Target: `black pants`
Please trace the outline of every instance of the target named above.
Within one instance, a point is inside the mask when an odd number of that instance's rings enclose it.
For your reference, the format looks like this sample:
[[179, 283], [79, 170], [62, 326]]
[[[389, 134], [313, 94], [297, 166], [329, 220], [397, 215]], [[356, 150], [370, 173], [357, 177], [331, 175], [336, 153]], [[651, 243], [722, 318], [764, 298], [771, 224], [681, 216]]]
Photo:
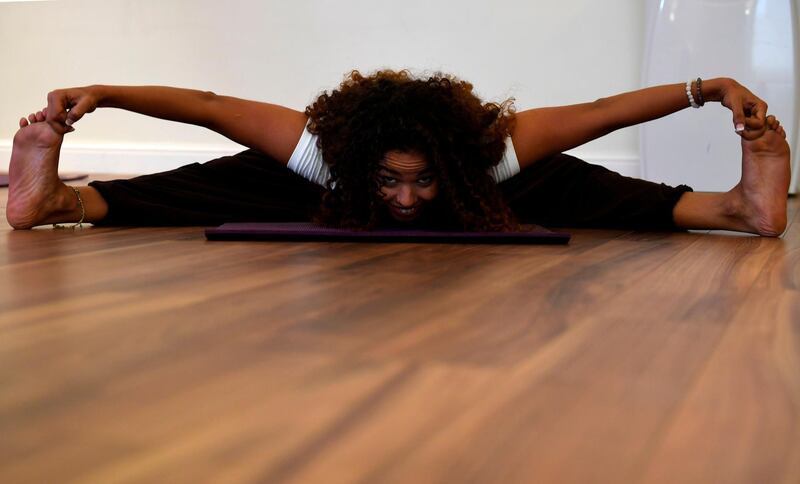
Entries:
[[[100, 224], [149, 226], [160, 225], [217, 225], [227, 222], [246, 221], [255, 222], [308, 221], [319, 205], [323, 191], [321, 187], [303, 178], [276, 161], [254, 150], [248, 150], [238, 154], [221, 158], [202, 164], [195, 163], [174, 170], [130, 179], [90, 183], [104, 198], [109, 206], [108, 215]], [[674, 187], [623, 176], [596, 165], [589, 164], [572, 156], [561, 154], [537, 162], [510, 179], [498, 184], [506, 200], [520, 222], [557, 227], [597, 227], [663, 230], [676, 230], [671, 212], [682, 194], [692, 189], [684, 185]]]

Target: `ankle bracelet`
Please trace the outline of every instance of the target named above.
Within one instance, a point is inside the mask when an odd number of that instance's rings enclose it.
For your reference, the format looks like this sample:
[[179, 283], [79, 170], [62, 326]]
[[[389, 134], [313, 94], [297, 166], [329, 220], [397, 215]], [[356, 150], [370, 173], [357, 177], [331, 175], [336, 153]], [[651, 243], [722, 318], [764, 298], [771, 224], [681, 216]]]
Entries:
[[53, 223], [53, 228], [58, 229], [73, 229], [78, 227], [82, 228], [82, 224], [85, 218], [85, 209], [80, 192], [77, 187], [69, 186], [75, 193], [81, 212], [81, 216], [78, 222], [68, 226], [62, 225], [57, 223]]

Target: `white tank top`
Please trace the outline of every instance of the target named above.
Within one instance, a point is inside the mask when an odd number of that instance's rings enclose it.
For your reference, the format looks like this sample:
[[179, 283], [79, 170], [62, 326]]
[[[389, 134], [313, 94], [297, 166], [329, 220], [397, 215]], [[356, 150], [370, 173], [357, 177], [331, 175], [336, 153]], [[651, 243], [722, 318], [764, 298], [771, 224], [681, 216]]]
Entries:
[[[307, 129], [304, 129], [300, 139], [288, 162], [288, 168], [307, 179], [318, 184], [325, 186], [330, 176], [329, 166], [323, 160], [321, 151], [317, 145], [318, 136], [310, 133]], [[503, 158], [499, 164], [490, 168], [489, 173], [497, 183], [509, 179], [521, 171], [511, 137], [506, 139], [506, 148]]]

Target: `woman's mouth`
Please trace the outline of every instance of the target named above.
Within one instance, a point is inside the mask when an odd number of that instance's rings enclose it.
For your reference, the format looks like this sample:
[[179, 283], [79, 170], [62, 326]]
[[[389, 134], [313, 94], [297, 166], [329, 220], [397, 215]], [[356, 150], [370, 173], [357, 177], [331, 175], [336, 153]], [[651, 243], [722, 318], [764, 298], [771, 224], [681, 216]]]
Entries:
[[421, 207], [419, 205], [410, 207], [401, 207], [394, 205], [390, 205], [390, 208], [393, 214], [395, 214], [396, 218], [405, 219], [409, 219], [416, 218], [419, 212]]

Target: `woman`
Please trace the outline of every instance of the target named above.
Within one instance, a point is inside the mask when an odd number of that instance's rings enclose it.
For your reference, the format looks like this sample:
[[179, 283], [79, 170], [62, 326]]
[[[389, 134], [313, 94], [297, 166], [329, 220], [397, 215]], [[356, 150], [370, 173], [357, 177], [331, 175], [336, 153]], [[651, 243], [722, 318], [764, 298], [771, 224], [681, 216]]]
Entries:
[[[513, 230], [518, 222], [560, 226], [622, 227], [638, 229], [728, 229], [778, 237], [786, 227], [786, 200], [789, 183], [789, 153], [783, 128], [773, 116], [767, 116], [767, 105], [735, 80], [723, 78], [653, 87], [581, 104], [515, 112], [510, 100], [499, 104], [483, 102], [472, 93], [472, 84], [444, 74], [417, 79], [406, 71], [379, 71], [367, 77], [354, 70], [335, 91], [323, 93], [302, 113], [284, 107], [191, 90], [162, 87], [93, 86], [52, 91], [45, 109], [20, 120], [11, 158], [7, 219], [14, 228], [23, 229], [47, 223], [82, 222], [133, 225], [213, 225], [228, 221], [279, 221], [311, 219], [334, 226], [367, 229], [383, 225], [418, 225], [476, 230]], [[734, 128], [742, 140], [742, 180], [726, 193], [693, 193], [688, 186], [670, 187], [619, 175], [560, 153], [621, 128], [655, 119], [709, 101], [720, 102], [732, 111]], [[61, 142], [83, 116], [99, 107], [114, 107], [164, 119], [207, 127], [251, 149], [238, 155], [131, 180], [90, 183], [88, 187], [69, 188], [57, 179], [57, 166]]]

